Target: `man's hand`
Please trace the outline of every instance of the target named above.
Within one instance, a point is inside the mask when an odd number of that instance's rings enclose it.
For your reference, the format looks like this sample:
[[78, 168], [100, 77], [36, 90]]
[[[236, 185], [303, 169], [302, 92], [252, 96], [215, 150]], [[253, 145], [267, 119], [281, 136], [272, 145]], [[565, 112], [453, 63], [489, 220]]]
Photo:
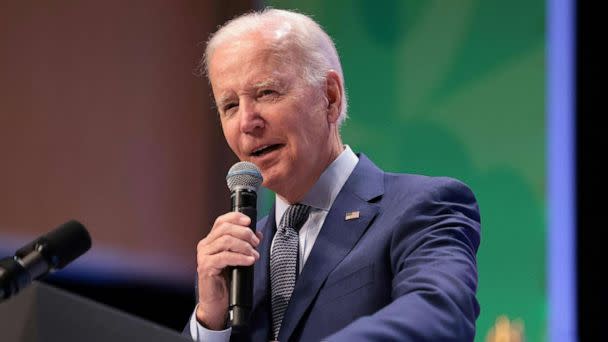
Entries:
[[231, 212], [217, 218], [209, 234], [197, 244], [197, 252], [198, 294], [199, 301], [196, 316], [198, 321], [205, 327], [212, 330], [224, 330], [228, 311], [229, 288], [228, 271], [227, 266], [252, 266], [259, 258], [259, 253], [255, 248], [259, 245], [261, 238], [261, 232], [254, 233], [252, 229], [248, 227], [251, 221], [249, 217], [241, 213]]

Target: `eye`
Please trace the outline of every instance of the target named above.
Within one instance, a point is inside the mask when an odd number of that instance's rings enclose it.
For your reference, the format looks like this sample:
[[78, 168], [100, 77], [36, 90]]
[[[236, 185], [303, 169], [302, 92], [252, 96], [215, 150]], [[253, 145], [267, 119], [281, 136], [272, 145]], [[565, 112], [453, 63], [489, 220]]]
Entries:
[[232, 109], [238, 106], [238, 104], [234, 102], [232, 102], [225, 104], [223, 107], [223, 111], [226, 113]]
[[278, 94], [275, 90], [271, 89], [262, 89], [258, 94], [259, 97], [264, 97], [275, 96]]

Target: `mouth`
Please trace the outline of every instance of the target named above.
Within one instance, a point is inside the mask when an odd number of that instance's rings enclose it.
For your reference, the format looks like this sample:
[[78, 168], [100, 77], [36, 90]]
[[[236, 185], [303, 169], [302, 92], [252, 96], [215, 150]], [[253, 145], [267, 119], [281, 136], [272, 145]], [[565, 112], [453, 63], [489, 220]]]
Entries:
[[259, 157], [263, 156], [280, 148], [284, 146], [283, 144], [271, 144], [269, 145], [264, 145], [257, 148], [250, 153], [250, 156], [255, 157]]

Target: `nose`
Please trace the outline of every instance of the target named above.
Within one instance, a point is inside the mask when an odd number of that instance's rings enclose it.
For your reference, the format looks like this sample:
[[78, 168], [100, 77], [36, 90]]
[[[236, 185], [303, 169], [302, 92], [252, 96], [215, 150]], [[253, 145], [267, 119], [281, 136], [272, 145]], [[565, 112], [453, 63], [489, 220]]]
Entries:
[[246, 100], [241, 102], [239, 109], [241, 111], [240, 120], [240, 129], [242, 133], [251, 134], [260, 129], [264, 127], [264, 120], [261, 115], [255, 103], [251, 101]]

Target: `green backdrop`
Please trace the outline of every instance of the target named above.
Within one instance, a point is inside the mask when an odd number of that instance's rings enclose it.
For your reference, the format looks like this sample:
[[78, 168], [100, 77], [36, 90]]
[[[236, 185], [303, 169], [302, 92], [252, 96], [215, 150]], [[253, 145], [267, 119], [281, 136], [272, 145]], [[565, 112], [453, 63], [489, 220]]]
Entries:
[[545, 194], [545, 1], [444, 0], [430, 1], [307, 0], [303, 1], [267, 1], [274, 8], [296, 9], [313, 16], [335, 40], [342, 60], [349, 99], [349, 117], [342, 130], [344, 141], [356, 151], [364, 152], [381, 167], [389, 171], [451, 176], [466, 182], [477, 194], [482, 216], [482, 243], [478, 254], [480, 314], [476, 341], [484, 341], [499, 314], [522, 320], [527, 341], [545, 341], [547, 302], [545, 272], [546, 199]]

